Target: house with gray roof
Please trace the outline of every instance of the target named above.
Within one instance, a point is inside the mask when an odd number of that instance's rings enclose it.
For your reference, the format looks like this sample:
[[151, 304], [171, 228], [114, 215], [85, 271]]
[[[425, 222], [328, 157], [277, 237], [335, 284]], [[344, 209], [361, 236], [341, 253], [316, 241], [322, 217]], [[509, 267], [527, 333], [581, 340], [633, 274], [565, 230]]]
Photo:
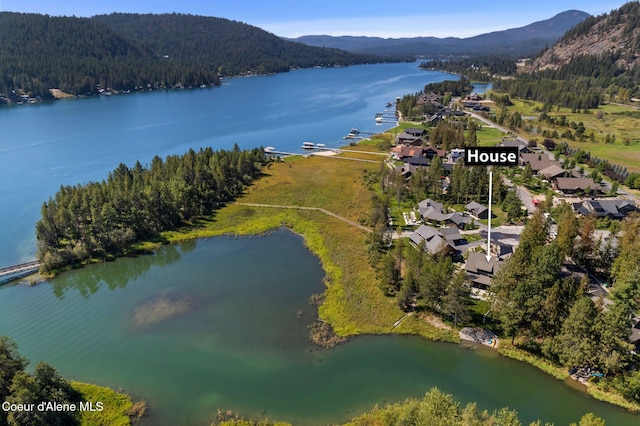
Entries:
[[474, 201], [469, 203], [465, 206], [465, 210], [471, 215], [479, 219], [487, 219], [489, 213], [488, 208]]
[[419, 211], [424, 220], [433, 223], [451, 225], [455, 225], [456, 227], [461, 229], [472, 223], [472, 219], [457, 212], [449, 213], [444, 213], [442, 204], [429, 199], [419, 202]]
[[505, 138], [496, 146], [503, 147], [517, 147], [519, 153], [530, 153], [532, 152], [527, 142], [520, 140], [512, 138]]
[[504, 263], [494, 256], [492, 256], [488, 262], [485, 253], [470, 251], [465, 266], [465, 270], [468, 278], [471, 282], [472, 286], [483, 290], [487, 290], [490, 287], [492, 278]]
[[632, 212], [637, 211], [637, 207], [633, 201], [621, 199], [617, 199], [593, 200], [585, 200], [580, 203], [573, 203], [572, 205], [575, 211], [582, 215], [587, 216], [594, 214], [598, 217], [606, 217], [612, 219], [623, 219]]
[[421, 225], [418, 229], [409, 235], [411, 242], [416, 246], [424, 245], [424, 250], [431, 254], [436, 254], [447, 255], [455, 253], [455, 248], [438, 229], [425, 225]]

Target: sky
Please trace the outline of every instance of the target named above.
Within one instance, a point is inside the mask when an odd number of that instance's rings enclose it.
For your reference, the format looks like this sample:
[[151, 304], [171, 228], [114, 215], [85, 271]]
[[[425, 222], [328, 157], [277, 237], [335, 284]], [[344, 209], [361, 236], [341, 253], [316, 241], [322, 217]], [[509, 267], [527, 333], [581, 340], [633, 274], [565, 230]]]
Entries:
[[489, 32], [524, 26], [533, 22], [550, 18], [560, 12], [575, 9], [596, 15], [610, 12], [624, 4], [625, 0], [539, 0], [535, 1], [499, 0], [404, 0], [399, 1], [389, 0], [182, 0], [0, 0], [1, 11], [23, 12], [84, 17], [115, 12], [132, 13], [169, 13], [173, 12], [227, 18], [256, 26], [282, 37], [298, 37], [304, 35], [352, 35], [375, 36], [388, 38], [428, 36], [441, 37], [468, 37]]

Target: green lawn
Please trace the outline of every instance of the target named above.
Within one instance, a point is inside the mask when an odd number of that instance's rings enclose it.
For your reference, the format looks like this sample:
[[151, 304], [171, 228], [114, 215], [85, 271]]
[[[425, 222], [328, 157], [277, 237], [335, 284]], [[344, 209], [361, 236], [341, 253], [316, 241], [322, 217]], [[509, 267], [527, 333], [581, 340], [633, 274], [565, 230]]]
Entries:
[[476, 132], [477, 137], [479, 146], [494, 146], [501, 142], [503, 138], [507, 135], [497, 128], [488, 126], [485, 122], [476, 121], [477, 124], [481, 126], [481, 129]]
[[[585, 135], [589, 135], [593, 131], [595, 141], [591, 142], [588, 137], [586, 141], [572, 141], [565, 138], [556, 138], [556, 142], [566, 141], [573, 148], [582, 149], [601, 159], [607, 159], [610, 163], [623, 165], [630, 171], [640, 172], [640, 119], [618, 114], [622, 112], [639, 112], [636, 108], [607, 104], [586, 113], [582, 112], [573, 112], [568, 108], [553, 109], [548, 115], [557, 118], [564, 114], [567, 122], [583, 123], [586, 129]], [[528, 122], [535, 131], [539, 125], [541, 130], [557, 131], [560, 135], [569, 127], [553, 126], [537, 121], [543, 104], [539, 102], [512, 99], [513, 105], [508, 108], [511, 113], [518, 111], [523, 117], [532, 116], [536, 118]], [[530, 139], [534, 138], [540, 141], [544, 138], [535, 132], [526, 133], [520, 130], [521, 136]], [[604, 141], [607, 134], [615, 136], [615, 143], [605, 145]]]

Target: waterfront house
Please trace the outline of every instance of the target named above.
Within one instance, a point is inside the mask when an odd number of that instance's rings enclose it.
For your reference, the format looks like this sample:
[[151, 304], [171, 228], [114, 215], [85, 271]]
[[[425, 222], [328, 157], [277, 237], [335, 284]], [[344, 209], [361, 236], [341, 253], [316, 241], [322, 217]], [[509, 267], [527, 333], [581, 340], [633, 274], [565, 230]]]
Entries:
[[470, 251], [465, 266], [466, 275], [473, 287], [486, 290], [490, 287], [492, 278], [504, 263], [494, 256], [492, 256], [488, 262], [485, 253]]

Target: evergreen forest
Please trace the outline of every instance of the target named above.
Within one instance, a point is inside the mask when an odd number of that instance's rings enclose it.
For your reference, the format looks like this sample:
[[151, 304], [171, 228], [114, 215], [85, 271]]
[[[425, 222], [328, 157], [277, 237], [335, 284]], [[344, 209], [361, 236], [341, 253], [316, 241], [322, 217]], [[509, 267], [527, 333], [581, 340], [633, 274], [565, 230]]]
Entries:
[[36, 225], [37, 255], [45, 272], [80, 263], [90, 258], [102, 259], [125, 252], [133, 243], [158, 236], [160, 232], [173, 229], [192, 221], [200, 216], [210, 214], [219, 206], [234, 199], [255, 179], [260, 176], [262, 168], [268, 161], [263, 149], [241, 150], [236, 146], [231, 150], [212, 151], [211, 147], [197, 151], [190, 150], [182, 156], [172, 155], [163, 160], [156, 155], [149, 166], [144, 167], [138, 162], [132, 167], [121, 164], [111, 172], [106, 180], [73, 186], [63, 186], [54, 196], [42, 205], [42, 217]]
[[102, 90], [127, 91], [170, 88], [207, 86], [219, 84], [219, 75], [241, 75], [283, 72], [295, 67], [340, 66], [383, 61], [372, 55], [360, 55], [333, 49], [313, 47], [285, 40], [251, 25], [219, 18], [177, 14], [154, 15], [114, 14], [85, 18], [2, 12], [0, 16], [0, 96], [0, 101], [19, 102], [21, 94], [32, 98], [53, 99], [49, 89], [55, 88], [72, 95], [96, 95]]

